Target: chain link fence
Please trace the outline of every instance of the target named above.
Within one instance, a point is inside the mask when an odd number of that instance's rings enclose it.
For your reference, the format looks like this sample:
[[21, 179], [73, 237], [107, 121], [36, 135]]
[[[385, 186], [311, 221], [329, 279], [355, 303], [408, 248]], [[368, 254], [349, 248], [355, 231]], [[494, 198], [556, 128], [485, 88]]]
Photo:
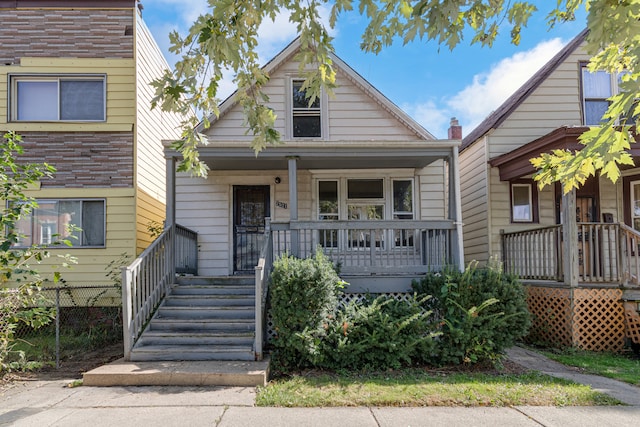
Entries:
[[28, 349], [30, 353], [36, 354], [45, 361], [55, 361], [56, 368], [60, 368], [60, 360], [122, 341], [122, 324], [121, 289], [117, 286], [70, 286], [42, 288], [40, 292], [44, 302], [40, 306], [51, 310], [52, 320], [48, 325], [35, 329], [23, 323], [18, 324], [14, 334], [16, 342], [20, 343], [20, 349]]

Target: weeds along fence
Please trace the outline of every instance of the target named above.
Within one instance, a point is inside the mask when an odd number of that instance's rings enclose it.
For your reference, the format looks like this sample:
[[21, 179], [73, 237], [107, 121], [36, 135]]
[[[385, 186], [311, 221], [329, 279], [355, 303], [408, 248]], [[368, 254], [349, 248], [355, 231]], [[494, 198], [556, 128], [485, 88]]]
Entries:
[[112, 285], [105, 286], [71, 286], [42, 288], [40, 291], [45, 302], [40, 306], [50, 309], [52, 313], [52, 321], [47, 325], [38, 329], [34, 329], [23, 323], [19, 323], [15, 331], [15, 337], [27, 346], [33, 346], [35, 352], [46, 357], [55, 355], [56, 368], [59, 368], [61, 359], [102, 347], [122, 340], [122, 326], [121, 287]]

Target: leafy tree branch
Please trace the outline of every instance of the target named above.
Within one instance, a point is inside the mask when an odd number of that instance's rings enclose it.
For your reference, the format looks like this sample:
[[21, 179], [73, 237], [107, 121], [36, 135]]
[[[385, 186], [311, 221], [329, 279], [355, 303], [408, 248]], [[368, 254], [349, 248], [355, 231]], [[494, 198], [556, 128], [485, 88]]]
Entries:
[[[267, 19], [274, 20], [279, 13], [287, 13], [291, 22], [295, 24], [300, 36], [301, 49], [297, 57], [310, 105], [323, 89], [330, 93], [335, 84], [335, 74], [330, 57], [333, 47], [330, 29], [335, 28], [342, 14], [355, 10], [369, 21], [361, 37], [361, 48], [367, 52], [378, 53], [394, 42], [433, 41], [452, 50], [470, 33], [470, 43], [490, 47], [501, 33], [508, 32], [512, 43], [519, 44], [523, 30], [533, 15], [541, 12], [532, 2], [507, 0], [334, 0], [243, 0], [209, 0], [210, 11], [197, 19], [184, 39], [175, 32], [171, 34], [172, 52], [182, 55], [174, 70], [154, 82], [157, 94], [152, 104], [168, 111], [185, 112], [192, 108], [202, 113], [198, 127], [195, 119], [183, 122], [183, 138], [172, 146], [184, 155], [178, 169], [205, 177], [208, 169], [198, 156], [198, 147], [208, 143], [201, 131], [209, 126], [209, 116], [219, 114], [217, 92], [225, 70], [232, 72], [238, 88], [235, 98], [244, 111], [246, 132], [254, 136], [250, 146], [258, 153], [269, 145], [279, 143], [282, 137], [275, 127], [276, 115], [268, 106], [269, 99], [262, 89], [270, 78], [258, 62], [257, 49], [259, 43], [258, 28]], [[577, 187], [598, 170], [614, 181], [620, 177], [619, 166], [634, 164], [628, 151], [636, 135], [633, 127], [640, 113], [638, 102], [640, 95], [640, 0], [559, 0], [550, 6], [546, 16], [549, 28], [574, 19], [577, 9], [585, 6], [588, 16], [587, 50], [592, 56], [589, 69], [624, 73], [620, 87], [622, 92], [612, 98], [602, 125], [589, 130], [579, 139], [586, 147], [579, 152], [557, 151], [531, 160], [540, 169], [535, 178], [541, 187], [560, 180], [566, 192]], [[326, 7], [330, 10], [328, 28], [321, 21], [320, 10]]]

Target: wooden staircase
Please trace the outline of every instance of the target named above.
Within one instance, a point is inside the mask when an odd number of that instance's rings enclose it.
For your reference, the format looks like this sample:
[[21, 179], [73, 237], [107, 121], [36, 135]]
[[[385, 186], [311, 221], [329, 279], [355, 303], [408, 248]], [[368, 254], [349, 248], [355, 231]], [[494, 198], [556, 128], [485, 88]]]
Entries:
[[215, 277], [185, 276], [179, 278], [154, 315], [131, 351], [131, 361], [232, 360], [253, 361], [255, 357], [254, 343], [255, 331], [255, 285], [253, 277]]

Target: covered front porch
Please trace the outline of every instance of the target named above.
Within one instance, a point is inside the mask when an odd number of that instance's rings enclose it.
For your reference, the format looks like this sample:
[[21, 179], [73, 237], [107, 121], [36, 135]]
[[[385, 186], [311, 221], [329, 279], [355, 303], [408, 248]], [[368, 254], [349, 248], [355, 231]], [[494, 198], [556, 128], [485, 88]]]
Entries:
[[[560, 148], [579, 150], [578, 136], [586, 129], [581, 127], [563, 127], [512, 151], [491, 160], [490, 165], [499, 171], [500, 181], [509, 183], [511, 206], [511, 224], [499, 230], [500, 256], [506, 270], [515, 274], [527, 285], [529, 308], [534, 316], [532, 339], [558, 345], [571, 345], [590, 350], [620, 351], [628, 340], [640, 345], [640, 232], [628, 225], [629, 196], [626, 179], [614, 184], [598, 177], [591, 178], [580, 188], [564, 194], [559, 186], [541, 191], [534, 188], [535, 184], [530, 178], [535, 171], [529, 160], [540, 153]], [[526, 217], [518, 215], [514, 186], [531, 186], [531, 208], [535, 210], [529, 222], [516, 220]]]
[[[440, 270], [445, 266], [461, 267], [463, 263], [459, 183], [456, 141], [386, 143], [381, 142], [302, 144], [271, 147], [257, 155], [245, 145], [230, 144], [202, 147], [199, 153], [211, 170], [207, 181], [175, 173], [178, 154], [166, 149], [168, 182], [167, 223], [179, 223], [199, 233], [199, 267], [204, 274], [229, 275], [253, 273], [263, 245], [268, 243], [272, 259], [285, 253], [304, 258], [320, 249], [332, 259], [357, 290], [373, 292], [408, 291], [411, 279], [429, 271]], [[199, 186], [198, 201], [184, 195], [194, 186]], [[198, 217], [195, 211], [217, 211], [216, 218], [208, 219], [204, 212]]]

